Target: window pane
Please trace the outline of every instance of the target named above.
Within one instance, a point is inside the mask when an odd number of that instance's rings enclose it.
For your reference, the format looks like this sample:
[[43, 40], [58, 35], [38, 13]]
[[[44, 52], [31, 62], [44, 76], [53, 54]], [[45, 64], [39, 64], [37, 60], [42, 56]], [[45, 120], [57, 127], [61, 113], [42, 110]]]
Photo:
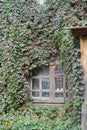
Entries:
[[66, 97], [68, 97], [68, 90], [66, 93]]
[[59, 76], [61, 77], [56, 77], [55, 80], [55, 89], [58, 90], [62, 90], [63, 88], [63, 76]]
[[49, 97], [49, 92], [42, 92], [42, 97]]
[[39, 89], [39, 79], [32, 79], [32, 90], [35, 89]]
[[32, 71], [34, 77], [35, 76], [41, 76], [39, 75], [44, 76], [50, 75], [49, 74], [49, 67], [48, 66], [44, 66], [42, 67], [37, 70], [37, 69]]
[[42, 81], [42, 90], [44, 89], [48, 90], [46, 89], [50, 89], [50, 79], [48, 78], [43, 78]]
[[59, 64], [59, 66], [56, 66], [55, 70], [55, 74], [62, 73], [64, 73], [62, 68]]
[[49, 67], [47, 67], [43, 66], [40, 71], [39, 74], [40, 75], [45, 76], [49, 75]]
[[60, 93], [56, 92], [55, 95], [56, 98], [61, 98], [62, 97], [63, 99], [63, 96], [64, 98], [63, 93]]
[[32, 92], [32, 97], [39, 97], [39, 92]]

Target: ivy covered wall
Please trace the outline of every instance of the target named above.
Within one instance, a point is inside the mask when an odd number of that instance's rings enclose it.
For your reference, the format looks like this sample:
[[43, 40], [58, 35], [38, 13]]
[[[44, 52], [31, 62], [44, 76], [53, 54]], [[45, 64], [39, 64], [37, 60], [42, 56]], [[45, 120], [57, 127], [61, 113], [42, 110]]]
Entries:
[[56, 28], [52, 28], [53, 24], [50, 20], [50, 16], [44, 12], [44, 7], [42, 8], [38, 5], [37, 5], [35, 1], [31, 0], [33, 1], [6, 1], [2, 3], [1, 13], [0, 15], [1, 25], [0, 38], [1, 36], [0, 47], [1, 52], [0, 55], [0, 61], [1, 65], [0, 74], [1, 79], [2, 79], [0, 84], [1, 96], [0, 101], [1, 99], [1, 110], [7, 111], [11, 108], [17, 109], [17, 108], [23, 104], [24, 104], [26, 97], [25, 87], [26, 87], [26, 79], [28, 76], [28, 78], [32, 76], [32, 71], [33, 69], [41, 67], [43, 65], [48, 65], [51, 58], [58, 54], [56, 44], [53, 44], [55, 40], [53, 36], [52, 35], [55, 29]]
[[[78, 38], [73, 38], [73, 37], [70, 33], [70, 32], [64, 30], [64, 27], [73, 25], [75, 26], [79, 24], [80, 25], [86, 25], [87, 6], [86, 1], [81, 0], [73, 1], [68, 2], [68, 0], [64, 1], [64, 0], [59, 1], [57, 0], [53, 0], [47, 5], [45, 5], [41, 6], [36, 3], [35, 0], [19, 1], [18, 0], [12, 1], [5, 0], [4, 2], [1, 2], [0, 15], [0, 24], [1, 22], [0, 29], [0, 104], [0, 112], [4, 111], [6, 112], [10, 110], [12, 108], [16, 109], [21, 106], [25, 103], [26, 95], [25, 89], [26, 85], [25, 81], [27, 82], [25, 77], [29, 77], [28, 78], [32, 76], [32, 70], [40, 67], [43, 65], [48, 65], [51, 59], [52, 61], [55, 56], [59, 55], [60, 54], [65, 72], [67, 76], [68, 82], [69, 94], [72, 95], [70, 99], [70, 104], [71, 110], [70, 115], [72, 118], [77, 117], [72, 121], [78, 121], [76, 122], [82, 121], [78, 119], [81, 115], [81, 105], [83, 98], [83, 90], [84, 90], [83, 86], [82, 71], [80, 61], [80, 53], [79, 42]], [[76, 117], [75, 114], [79, 115]]]

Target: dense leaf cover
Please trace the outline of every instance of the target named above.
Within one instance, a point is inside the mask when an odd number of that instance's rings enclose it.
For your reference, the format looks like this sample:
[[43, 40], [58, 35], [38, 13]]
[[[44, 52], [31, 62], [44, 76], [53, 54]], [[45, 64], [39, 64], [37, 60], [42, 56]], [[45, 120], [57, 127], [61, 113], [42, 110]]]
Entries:
[[33, 105], [28, 105], [27, 109], [22, 109], [24, 108], [19, 109], [16, 111], [14, 112], [12, 109], [9, 113], [2, 115], [4, 116], [0, 117], [0, 122], [1, 122], [0, 126], [0, 130], [6, 130], [4, 129], [15, 130], [30, 130], [28, 129], [33, 130], [33, 129], [35, 130], [39, 130], [43, 129], [44, 130], [69, 130], [70, 127], [70, 130], [81, 130], [80, 127], [80, 125], [69, 127], [72, 123], [69, 119], [68, 121], [68, 114], [65, 118], [66, 112], [61, 118], [61, 114], [59, 115], [60, 112], [57, 107], [40, 107], [36, 106], [30, 107]]
[[[78, 114], [78, 120], [81, 114], [81, 107], [83, 86], [82, 77], [79, 77], [79, 72], [81, 75], [82, 71], [80, 71], [81, 66], [79, 61], [78, 58], [80, 58], [79, 45], [78, 46], [79, 41], [75, 39], [78, 42], [74, 42], [74, 38], [71, 38], [72, 35], [67, 35], [67, 31], [64, 30], [65, 25], [66, 26], [87, 25], [87, 1], [85, 0], [75, 0], [71, 1], [65, 0], [67, 1], [61, 0], [51, 0], [50, 3], [41, 6], [36, 3], [35, 0], [14, 0], [4, 0], [4, 2], [0, 2], [0, 58], [0, 112], [4, 111], [7, 112], [12, 108], [16, 109], [24, 104], [26, 97], [25, 87], [27, 87], [26, 82], [26, 78], [29, 79], [32, 75], [32, 71], [33, 69], [37, 69], [43, 65], [48, 65], [51, 59], [53, 61], [54, 57], [58, 55], [59, 53], [63, 63], [65, 72], [68, 76], [69, 81], [68, 86], [72, 95], [71, 103], [72, 108], [72, 112], [70, 116], [73, 118], [76, 113]], [[77, 119], [75, 117], [74, 123]], [[77, 122], [80, 123], [79, 119]], [[79, 109], [78, 113], [77, 109]]]
[[19, 104], [22, 104], [25, 99], [26, 94], [24, 93], [25, 89], [24, 76], [29, 77], [33, 74], [31, 73], [32, 69], [34, 69], [43, 65], [48, 65], [50, 58], [57, 54], [57, 50], [53, 44], [51, 44], [56, 42], [54, 42], [54, 38], [52, 35], [55, 29], [50, 27], [54, 25], [53, 24], [52, 22], [50, 23], [48, 14], [46, 15], [40, 7], [35, 6], [36, 3], [33, 1], [5, 1], [2, 6], [1, 13], [1, 41], [2, 45], [0, 46], [1, 50], [1, 58], [0, 56], [2, 69], [1, 78], [2, 76], [1, 90], [2, 96], [4, 100], [3, 103], [3, 108], [8, 110], [9, 106], [12, 107], [18, 108]]

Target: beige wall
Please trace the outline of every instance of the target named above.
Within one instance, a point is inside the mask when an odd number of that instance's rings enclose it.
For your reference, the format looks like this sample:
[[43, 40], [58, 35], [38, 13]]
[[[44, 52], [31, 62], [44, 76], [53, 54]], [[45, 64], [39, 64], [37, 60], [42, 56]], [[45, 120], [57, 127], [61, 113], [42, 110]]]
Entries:
[[87, 130], [87, 124], [86, 126], [87, 119], [86, 114], [87, 116], [87, 37], [86, 39], [81, 37], [80, 40], [81, 56], [82, 66], [83, 66], [84, 72], [84, 84], [85, 82], [84, 87], [85, 87], [84, 96], [84, 101], [82, 107], [82, 130]]
[[84, 75], [85, 89], [84, 95], [85, 99], [85, 105], [87, 105], [87, 37], [86, 39], [81, 37], [80, 40], [80, 44], [81, 54], [81, 58], [82, 64], [84, 71]]
[[81, 36], [80, 41], [81, 53], [82, 64], [84, 69], [84, 74], [87, 74], [87, 39], [84, 38], [84, 40]]

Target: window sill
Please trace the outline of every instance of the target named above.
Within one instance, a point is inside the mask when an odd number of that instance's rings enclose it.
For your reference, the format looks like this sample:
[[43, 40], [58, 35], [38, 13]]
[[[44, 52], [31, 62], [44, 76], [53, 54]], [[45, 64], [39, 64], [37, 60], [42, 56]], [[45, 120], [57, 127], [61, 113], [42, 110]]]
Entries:
[[64, 104], [65, 102], [63, 98], [59, 98], [55, 99], [52, 101], [48, 99], [33, 99], [33, 103], [46, 104]]

